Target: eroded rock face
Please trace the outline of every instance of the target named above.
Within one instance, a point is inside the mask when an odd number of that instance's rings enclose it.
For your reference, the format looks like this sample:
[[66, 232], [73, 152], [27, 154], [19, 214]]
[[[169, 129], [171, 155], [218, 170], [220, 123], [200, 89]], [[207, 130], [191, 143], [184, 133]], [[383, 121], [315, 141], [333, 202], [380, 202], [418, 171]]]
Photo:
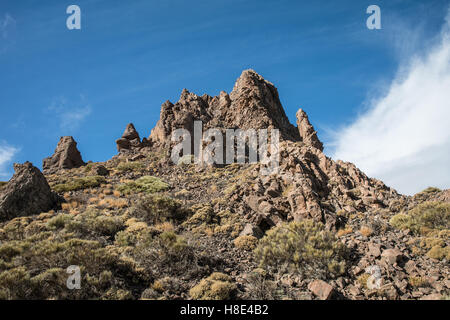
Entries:
[[314, 128], [309, 121], [307, 114], [301, 109], [299, 109], [296, 114], [297, 122], [297, 127], [302, 141], [306, 144], [314, 147], [323, 152], [323, 146], [322, 142], [318, 139], [317, 134]]
[[271, 129], [276, 128], [280, 130], [280, 138], [299, 142], [300, 138], [297, 130], [289, 121], [280, 102], [277, 90], [273, 84], [265, 80], [253, 70], [245, 70], [237, 80], [231, 93], [221, 92], [218, 96], [212, 97], [208, 95], [199, 96], [184, 89], [178, 102], [174, 104], [167, 100], [161, 107], [160, 119], [151, 133], [149, 140], [156, 145], [169, 146], [172, 131], [180, 128], [187, 129], [193, 135], [194, 120], [202, 121], [204, 131], [210, 128], [229, 129]]
[[29, 161], [22, 164], [14, 164], [15, 173], [11, 179], [5, 187], [0, 190], [0, 221], [8, 220], [20, 216], [27, 216], [49, 211], [55, 207], [58, 203], [58, 197], [50, 188], [44, 176], [39, 169], [35, 167]]
[[61, 137], [54, 154], [50, 157], [43, 160], [43, 170], [44, 174], [51, 174], [55, 173], [59, 170], [64, 169], [70, 169], [80, 167], [86, 165], [82, 158], [81, 154], [77, 148], [77, 144], [73, 137], [69, 136], [65, 136]]
[[116, 140], [117, 148], [118, 152], [136, 151], [146, 146], [148, 146], [148, 142], [146, 138], [145, 138], [141, 141], [140, 137], [133, 124], [129, 123], [126, 128], [121, 138]]
[[387, 207], [395, 200], [401, 199], [396, 191], [387, 187], [380, 181], [368, 177], [353, 164], [330, 159], [323, 152], [323, 145], [304, 111], [300, 108], [297, 113], [297, 128], [290, 124], [280, 102], [277, 90], [273, 84], [265, 80], [253, 70], [245, 70], [236, 82], [231, 93], [221, 92], [216, 98], [207, 95], [199, 96], [184, 89], [178, 102], [174, 104], [168, 101], [162, 105], [160, 118], [149, 139], [156, 146], [171, 146], [171, 135], [173, 130], [180, 128], [187, 129], [193, 135], [195, 119], [203, 122], [203, 133], [209, 128], [269, 129], [274, 128], [280, 129], [280, 165], [278, 175], [264, 176], [258, 174], [262, 167], [260, 163], [255, 167], [255, 182], [251, 188], [238, 188], [234, 196], [236, 211], [249, 212], [251, 225], [245, 231], [251, 233], [252, 229], [258, 228], [263, 231], [284, 221], [311, 219], [322, 222], [330, 229], [335, 229], [346, 223], [335, 213], [341, 211], [347, 214], [355, 212]]

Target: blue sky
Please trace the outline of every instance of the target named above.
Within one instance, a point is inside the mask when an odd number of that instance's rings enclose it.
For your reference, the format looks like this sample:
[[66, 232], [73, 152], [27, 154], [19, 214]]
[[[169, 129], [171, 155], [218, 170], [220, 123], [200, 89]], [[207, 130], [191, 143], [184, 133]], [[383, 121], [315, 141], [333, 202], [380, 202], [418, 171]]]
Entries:
[[[12, 172], [11, 163], [29, 160], [41, 168], [42, 159], [52, 154], [61, 135], [73, 135], [85, 160], [104, 161], [116, 154], [115, 141], [122, 133], [127, 123], [133, 122], [141, 136], [148, 136], [159, 117], [160, 107], [165, 100], [177, 101], [183, 87], [198, 94], [216, 95], [222, 90], [230, 92], [236, 79], [243, 69], [252, 68], [277, 86], [288, 117], [294, 123], [296, 110], [301, 107], [306, 111], [326, 146], [326, 153], [332, 156], [336, 143], [336, 133], [351, 125], [370, 107], [368, 101], [385, 93], [405, 61], [424, 52], [427, 44], [440, 35], [450, 1], [414, 1], [410, 0], [368, 1], [242, 1], [238, 0], [180, 1], [132, 1], [98, 0], [51, 1], [3, 0], [0, 4], [0, 95], [1, 115], [0, 138], [0, 179], [7, 180]], [[371, 3], [381, 7], [382, 30], [368, 30], [366, 26], [366, 9]], [[66, 9], [71, 3], [81, 7], [82, 30], [66, 29]]]

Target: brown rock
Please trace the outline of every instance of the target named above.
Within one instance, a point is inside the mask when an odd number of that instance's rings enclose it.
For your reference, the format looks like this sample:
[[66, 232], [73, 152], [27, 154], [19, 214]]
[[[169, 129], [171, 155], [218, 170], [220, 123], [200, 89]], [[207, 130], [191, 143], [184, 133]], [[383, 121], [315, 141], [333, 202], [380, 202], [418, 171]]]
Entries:
[[182, 128], [189, 131], [193, 139], [200, 139], [194, 136], [194, 120], [202, 121], [204, 133], [208, 128], [220, 128], [225, 129], [229, 128], [250, 129], [263, 129], [276, 128], [280, 130], [280, 138], [295, 141], [300, 140], [299, 134], [293, 125], [289, 121], [280, 102], [277, 90], [272, 83], [268, 82], [253, 70], [245, 70], [237, 80], [232, 91], [229, 95], [222, 91], [219, 96], [211, 97], [207, 95], [199, 96], [184, 89], [181, 94], [179, 101], [174, 104], [167, 100], [161, 107], [160, 119], [151, 133], [149, 140], [156, 145], [170, 145], [171, 134], [173, 130]]
[[65, 136], [60, 138], [60, 140], [57, 145], [55, 152], [52, 156], [47, 158], [43, 160], [43, 170], [44, 174], [51, 174], [55, 173], [59, 170], [64, 169], [70, 169], [80, 167], [85, 165], [85, 164], [77, 147], [76, 141], [70, 136]]
[[20, 216], [28, 216], [48, 211], [54, 208], [58, 204], [59, 198], [50, 188], [43, 174], [29, 162], [22, 164], [14, 164], [15, 173], [11, 179], [5, 187], [0, 190], [0, 221], [8, 220]]
[[390, 264], [393, 264], [399, 262], [399, 260], [403, 257], [403, 253], [399, 250], [397, 249], [385, 249], [381, 255], [383, 259]]
[[307, 114], [301, 109], [299, 109], [296, 114], [297, 122], [297, 127], [302, 141], [306, 144], [314, 147], [323, 152], [323, 146], [322, 142], [318, 139], [317, 134], [313, 127], [309, 121]]
[[148, 140], [144, 139], [146, 140], [141, 141], [140, 137], [133, 124], [129, 123], [126, 128], [121, 138], [120, 138], [116, 140], [117, 148], [118, 152], [135, 151], [140, 149], [149, 145]]
[[321, 280], [315, 280], [308, 284], [308, 289], [321, 300], [327, 300], [331, 299], [334, 293], [334, 290], [332, 286], [325, 282]]
[[246, 236], [250, 235], [255, 237], [259, 239], [260, 238], [262, 238], [264, 234], [262, 230], [257, 226], [255, 226], [251, 224], [246, 224], [241, 232], [239, 236]]
[[107, 176], [109, 175], [109, 171], [105, 166], [101, 165], [94, 165], [90, 172], [92, 175]]
[[369, 243], [368, 248], [368, 254], [371, 256], [376, 258], [380, 256], [381, 254], [381, 245], [372, 243]]

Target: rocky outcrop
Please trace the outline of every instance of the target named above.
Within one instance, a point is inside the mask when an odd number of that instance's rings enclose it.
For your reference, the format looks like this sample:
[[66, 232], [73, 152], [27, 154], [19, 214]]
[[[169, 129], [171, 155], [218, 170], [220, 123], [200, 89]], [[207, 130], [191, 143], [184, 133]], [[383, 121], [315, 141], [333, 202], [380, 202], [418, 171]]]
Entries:
[[307, 114], [301, 109], [299, 109], [296, 114], [297, 122], [297, 126], [301, 140], [306, 144], [314, 147], [323, 152], [323, 146], [322, 142], [318, 139], [317, 134], [313, 127], [309, 121]]
[[23, 164], [14, 164], [15, 173], [11, 179], [5, 187], [0, 190], [0, 221], [8, 220], [20, 216], [27, 216], [49, 211], [57, 205], [58, 201], [58, 197], [50, 188], [44, 176], [39, 169], [33, 166], [29, 161]]
[[[297, 142], [284, 141], [280, 142], [280, 161], [278, 175], [263, 176], [258, 174], [263, 164], [257, 164], [252, 184], [246, 187], [236, 188], [232, 197], [236, 211], [247, 212], [251, 224], [265, 231], [273, 225], [277, 225], [285, 221], [311, 219], [324, 223], [328, 229], [336, 229], [345, 225], [344, 217], [356, 212], [364, 212], [386, 208], [403, 197], [380, 181], [368, 177], [353, 164], [341, 161], [334, 161], [326, 156], [318, 148]], [[337, 211], [343, 214], [337, 215]]]
[[77, 144], [73, 137], [69, 136], [65, 136], [60, 138], [60, 139], [53, 155], [43, 160], [43, 170], [44, 174], [51, 174], [55, 173], [59, 170], [64, 169], [70, 169], [80, 167], [85, 165], [83, 160], [81, 154], [77, 148]]
[[121, 138], [120, 138], [116, 140], [117, 148], [118, 152], [136, 151], [146, 146], [148, 146], [148, 142], [146, 138], [145, 138], [141, 141], [140, 137], [133, 124], [129, 123], [126, 128]]
[[289, 121], [280, 102], [277, 90], [273, 84], [267, 81], [253, 70], [245, 70], [237, 80], [231, 93], [221, 92], [218, 96], [212, 97], [208, 95], [199, 96], [184, 89], [181, 94], [179, 101], [174, 104], [167, 100], [161, 107], [160, 119], [148, 138], [153, 144], [167, 146], [170, 142], [171, 134], [173, 130], [181, 128], [186, 129], [193, 135], [194, 120], [202, 121], [204, 131], [210, 128], [228, 129], [271, 129], [276, 128], [280, 130], [280, 138], [295, 141], [300, 141], [299, 133]]
[[280, 102], [277, 90], [273, 84], [265, 80], [253, 70], [245, 70], [236, 82], [231, 93], [221, 92], [216, 98], [207, 95], [199, 96], [184, 89], [178, 102], [174, 104], [168, 101], [162, 105], [160, 119], [152, 131], [149, 139], [154, 145], [170, 146], [171, 131], [180, 128], [187, 129], [192, 135], [194, 130], [194, 120], [202, 120], [204, 133], [208, 128], [258, 129], [267, 128], [276, 128], [280, 130], [280, 165], [278, 175], [264, 176], [257, 173], [263, 168], [260, 162], [255, 172], [255, 182], [251, 189], [240, 188], [236, 189], [236, 211], [251, 212], [250, 224], [246, 229], [245, 234], [252, 234], [254, 229], [263, 231], [283, 221], [311, 219], [325, 223], [330, 230], [339, 227], [343, 222], [335, 213], [341, 211], [349, 214], [355, 212], [388, 207], [395, 200], [400, 198], [396, 191], [387, 187], [380, 181], [368, 177], [353, 164], [330, 159], [323, 152], [323, 145], [304, 111], [300, 108], [297, 113], [297, 128], [290, 124]]

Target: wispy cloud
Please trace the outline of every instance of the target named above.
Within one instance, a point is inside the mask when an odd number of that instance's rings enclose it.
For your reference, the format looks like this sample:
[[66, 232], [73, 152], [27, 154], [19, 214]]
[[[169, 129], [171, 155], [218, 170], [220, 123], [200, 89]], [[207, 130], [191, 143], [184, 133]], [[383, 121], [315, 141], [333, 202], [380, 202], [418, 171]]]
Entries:
[[9, 176], [10, 175], [10, 171], [7, 167], [12, 161], [14, 157], [19, 151], [19, 149], [15, 147], [11, 146], [4, 142], [0, 142], [0, 178], [5, 178]]
[[13, 42], [11, 38], [11, 33], [15, 30], [16, 26], [16, 20], [10, 15], [11, 14], [5, 13], [2, 18], [0, 15], [0, 53], [4, 53], [11, 45]]
[[10, 30], [16, 27], [16, 20], [10, 15], [5, 13], [3, 18], [0, 18], [0, 34], [3, 39], [4, 39], [8, 38]]
[[368, 174], [384, 181], [402, 193], [413, 194], [428, 186], [436, 186], [442, 188], [450, 187], [450, 76], [450, 11], [449, 11], [438, 42], [425, 51], [408, 59], [406, 63], [401, 65], [396, 76], [385, 93], [370, 100], [368, 110], [358, 117], [354, 123], [341, 129], [335, 134], [333, 158], [353, 162]]
[[46, 112], [50, 113], [57, 117], [59, 124], [60, 128], [65, 130], [72, 131], [76, 130], [86, 118], [92, 113], [92, 109], [90, 105], [85, 100], [84, 96], [81, 95], [79, 101], [68, 101], [65, 97], [61, 97], [55, 98], [51, 104], [46, 110]]

